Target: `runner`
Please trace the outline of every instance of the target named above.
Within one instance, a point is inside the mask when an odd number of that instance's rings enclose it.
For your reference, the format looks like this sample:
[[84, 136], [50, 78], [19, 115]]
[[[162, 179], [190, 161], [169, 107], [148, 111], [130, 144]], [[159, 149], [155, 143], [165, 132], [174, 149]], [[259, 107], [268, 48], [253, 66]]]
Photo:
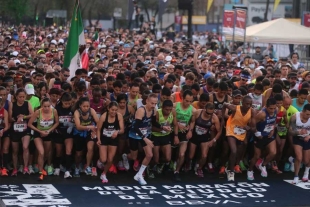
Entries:
[[115, 156], [118, 144], [119, 135], [124, 133], [124, 127], [123, 116], [117, 112], [118, 108], [117, 102], [112, 101], [108, 107], [108, 111], [101, 116], [97, 125], [97, 140], [98, 138], [97, 144], [99, 145], [100, 161], [101, 163], [105, 163], [103, 172], [100, 177], [103, 183], [108, 183], [108, 179], [107, 179], [106, 175], [109, 169], [113, 163], [114, 156]]
[[[152, 129], [152, 135], [151, 137], [154, 144], [153, 155], [154, 162], [157, 170], [157, 173], [160, 174], [163, 172], [164, 167], [169, 165], [171, 158], [171, 134], [173, 130], [176, 135], [178, 133], [177, 128], [176, 115], [174, 110], [173, 112], [173, 104], [171, 100], [164, 100], [162, 104], [162, 108], [156, 111], [156, 120], [153, 120], [153, 124]], [[160, 152], [162, 152], [162, 159], [163, 163], [159, 165], [160, 161]], [[155, 126], [156, 124], [157, 122], [157, 126], [161, 126], [160, 128]]]
[[[178, 124], [178, 133], [174, 135], [174, 144], [178, 144], [179, 142], [179, 151], [176, 168], [174, 172], [174, 180], [177, 181], [181, 181], [179, 174], [179, 172], [183, 164], [185, 159], [185, 155], [187, 148], [188, 144], [188, 140], [192, 138], [192, 132], [194, 128], [195, 120], [193, 114], [194, 114], [196, 110], [191, 104], [193, 100], [193, 95], [191, 91], [189, 90], [184, 90], [182, 98], [182, 102], [173, 103], [176, 111], [176, 117]], [[182, 89], [182, 91], [184, 87], [183, 85]]]
[[54, 174], [55, 175], [59, 176], [60, 172], [60, 165], [63, 152], [63, 143], [65, 146], [65, 154], [64, 158], [65, 162], [65, 171], [64, 178], [70, 178], [72, 177], [70, 173], [71, 169], [72, 161], [72, 157], [73, 141], [72, 130], [73, 126], [72, 119], [73, 114], [72, 109], [72, 96], [68, 93], [66, 92], [61, 95], [59, 102], [56, 104], [56, 108], [59, 118], [59, 125], [57, 128], [57, 133], [54, 139], [56, 149], [56, 153], [54, 165], [55, 169]]
[[289, 132], [293, 137], [293, 145], [295, 154], [294, 165], [294, 177], [293, 184], [297, 184], [299, 181], [299, 175], [298, 177], [301, 162], [305, 163], [305, 171], [302, 179], [303, 183], [308, 181], [310, 165], [310, 141], [309, 143], [310, 137], [310, 104], [306, 104], [301, 112], [298, 112], [291, 117], [290, 122]]
[[[123, 155], [124, 166], [128, 165], [128, 157], [130, 160], [134, 160], [134, 165], [133, 167], [136, 172], [138, 169], [138, 173], [134, 176], [134, 180], [138, 181], [140, 185], [145, 185], [147, 184], [143, 177], [143, 173], [146, 168], [151, 160], [153, 156], [152, 150], [154, 146], [150, 139], [152, 124], [151, 122], [152, 118], [155, 114], [155, 107], [158, 101], [158, 95], [151, 93], [146, 100], [146, 104], [138, 109], [135, 114], [135, 119], [129, 132], [129, 138], [130, 154], [127, 156]], [[140, 143], [142, 145], [145, 155], [142, 164], [139, 170], [139, 162], [137, 158], [138, 156], [138, 149]]]
[[[224, 114], [226, 109], [227, 108], [232, 111], [232, 115], [228, 118], [226, 126], [226, 134], [230, 150], [229, 164], [226, 170], [227, 176], [228, 181], [234, 181], [234, 166], [239, 163], [236, 163], [237, 159], [237, 154], [242, 149], [242, 145], [246, 137], [247, 131], [250, 129], [255, 130], [255, 116], [254, 109], [252, 109], [252, 100], [250, 96], [245, 96], [242, 100], [241, 106], [237, 106], [229, 103], [224, 103], [222, 110], [222, 114]], [[222, 126], [224, 126], [224, 119], [222, 119]]]
[[267, 173], [266, 166], [268, 163], [272, 161], [276, 154], [275, 130], [277, 115], [277, 111], [276, 100], [273, 98], [269, 98], [266, 103], [266, 108], [262, 109], [255, 117], [256, 125], [256, 130], [254, 140], [254, 156], [250, 163], [249, 169], [247, 173], [247, 180], [254, 180], [254, 175], [253, 168], [256, 162], [261, 156], [263, 150], [266, 150], [268, 153], [262, 163], [260, 163], [258, 167], [261, 172], [261, 177], [267, 177]]
[[[193, 136], [194, 137], [189, 140], [189, 159], [191, 160], [194, 158], [197, 146], [198, 147], [200, 147], [201, 152], [201, 156], [198, 162], [199, 164], [196, 174], [200, 177], [204, 177], [203, 170], [203, 168], [207, 160], [207, 157], [209, 149], [216, 143], [220, 136], [222, 132], [219, 119], [218, 118], [214, 113], [214, 111], [215, 107], [213, 103], [207, 103], [204, 109], [197, 110], [195, 114], [193, 116], [195, 120], [195, 123], [193, 132]], [[211, 127], [214, 126], [215, 128], [217, 133], [215, 137], [211, 137]]]
[[75, 161], [76, 166], [75, 167], [74, 177], [80, 177], [80, 166], [84, 149], [87, 148], [86, 158], [86, 162], [85, 166], [84, 171], [87, 175], [96, 175], [95, 169], [90, 167], [93, 156], [95, 142], [97, 142], [96, 137], [96, 125], [98, 122], [98, 117], [94, 109], [90, 108], [90, 103], [88, 97], [81, 97], [74, 107], [74, 117], [73, 115], [75, 126], [73, 129], [73, 136], [75, 147], [76, 152]]
[[263, 85], [261, 84], [255, 84], [254, 88], [254, 92], [252, 93], [247, 94], [252, 98], [253, 103], [252, 108], [256, 110], [257, 112], [260, 111], [264, 102], [264, 96], [262, 94], [264, 90]]
[[[35, 111], [28, 123], [28, 125], [33, 131], [34, 129], [34, 141], [36, 148], [38, 152], [38, 166], [40, 175], [38, 180], [42, 181], [47, 174], [47, 173], [43, 168], [45, 155], [48, 155], [52, 149], [52, 143], [51, 145], [52, 136], [52, 132], [56, 129], [59, 124], [59, 121], [57, 112], [55, 109], [51, 108], [51, 103], [49, 99], [50, 98], [45, 98], [41, 100], [41, 108]], [[51, 167], [51, 160], [47, 160], [47, 165]], [[36, 127], [32, 124], [37, 120], [37, 125]]]
[[23, 170], [23, 174], [30, 174], [28, 169], [29, 159], [29, 152], [30, 134], [30, 130], [28, 127], [27, 120], [32, 116], [33, 112], [32, 108], [30, 103], [25, 101], [26, 93], [24, 89], [20, 87], [15, 94], [16, 102], [14, 102], [10, 112], [9, 120], [13, 123], [11, 129], [12, 133], [11, 137], [12, 147], [13, 168], [12, 176], [17, 176], [17, 169], [19, 145], [22, 144], [24, 168]]

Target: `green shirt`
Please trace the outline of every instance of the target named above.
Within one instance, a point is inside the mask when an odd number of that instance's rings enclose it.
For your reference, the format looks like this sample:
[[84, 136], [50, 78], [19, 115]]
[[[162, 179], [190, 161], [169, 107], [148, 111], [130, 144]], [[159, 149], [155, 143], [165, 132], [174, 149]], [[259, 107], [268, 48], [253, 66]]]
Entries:
[[33, 110], [38, 109], [40, 106], [40, 101], [38, 97], [34, 96], [32, 96], [28, 101], [31, 105]]
[[179, 124], [186, 126], [188, 125], [192, 116], [192, 110], [193, 106], [191, 104], [186, 110], [182, 109], [181, 104], [181, 102], [178, 102], [176, 105], [176, 117]]
[[[163, 116], [162, 109], [158, 109], [159, 119], [158, 123], [162, 126], [171, 126], [173, 122], [173, 116], [172, 112], [168, 115], [167, 119]], [[164, 132], [166, 133], [158, 132], [152, 132], [152, 135], [157, 136], [165, 136], [169, 134], [171, 133], [169, 132]]]
[[[277, 128], [277, 132], [279, 136], [285, 136], [287, 133], [287, 128], [285, 126], [284, 119], [282, 119], [280, 124], [279, 124]], [[290, 122], [290, 118], [296, 113], [299, 111], [293, 106], [291, 104], [290, 106], [286, 111], [287, 121]]]

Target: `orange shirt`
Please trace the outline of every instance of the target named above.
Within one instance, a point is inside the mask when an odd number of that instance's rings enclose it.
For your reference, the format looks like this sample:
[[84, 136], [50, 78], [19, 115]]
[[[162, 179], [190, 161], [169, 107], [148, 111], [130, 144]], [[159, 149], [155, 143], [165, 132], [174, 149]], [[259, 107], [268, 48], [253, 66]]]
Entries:
[[249, 109], [245, 116], [242, 115], [240, 105], [236, 106], [236, 111], [234, 115], [230, 115], [227, 121], [226, 126], [226, 136], [230, 136], [234, 137], [239, 140], [243, 142], [246, 137], [246, 130], [243, 129], [249, 122], [251, 118], [251, 109]]
[[192, 106], [196, 109], [200, 109], [198, 103], [200, 102], [198, 101], [194, 101], [192, 104]]
[[177, 103], [178, 102], [182, 102], [182, 98], [180, 92], [175, 92], [175, 102]]

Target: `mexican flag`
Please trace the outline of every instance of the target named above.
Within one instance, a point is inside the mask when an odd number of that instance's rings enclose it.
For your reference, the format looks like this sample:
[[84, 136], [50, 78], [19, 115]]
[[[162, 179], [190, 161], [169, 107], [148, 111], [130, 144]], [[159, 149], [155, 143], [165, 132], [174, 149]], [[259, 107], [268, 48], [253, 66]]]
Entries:
[[94, 44], [94, 46], [97, 48], [99, 44], [99, 35], [97, 30], [93, 36]]
[[81, 14], [79, 2], [79, 0], [76, 0], [72, 17], [68, 40], [66, 47], [64, 59], [64, 67], [69, 68], [70, 70], [70, 77], [74, 77], [75, 75], [75, 71], [80, 68], [82, 68], [87, 69], [88, 61], [87, 62], [88, 56], [85, 49], [86, 42], [85, 41], [83, 24]]

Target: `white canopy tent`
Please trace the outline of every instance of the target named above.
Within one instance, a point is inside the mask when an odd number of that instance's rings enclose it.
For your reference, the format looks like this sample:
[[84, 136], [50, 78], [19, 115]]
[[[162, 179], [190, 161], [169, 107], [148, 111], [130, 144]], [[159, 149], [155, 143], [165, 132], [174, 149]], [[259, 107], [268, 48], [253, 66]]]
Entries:
[[[255, 25], [246, 28], [246, 42], [261, 43], [286, 44], [307, 45], [310, 45], [310, 28], [303, 26], [282, 18], [281, 18]], [[244, 41], [242, 37], [235, 36], [235, 41]], [[232, 36], [226, 36], [226, 40], [232, 40]]]

